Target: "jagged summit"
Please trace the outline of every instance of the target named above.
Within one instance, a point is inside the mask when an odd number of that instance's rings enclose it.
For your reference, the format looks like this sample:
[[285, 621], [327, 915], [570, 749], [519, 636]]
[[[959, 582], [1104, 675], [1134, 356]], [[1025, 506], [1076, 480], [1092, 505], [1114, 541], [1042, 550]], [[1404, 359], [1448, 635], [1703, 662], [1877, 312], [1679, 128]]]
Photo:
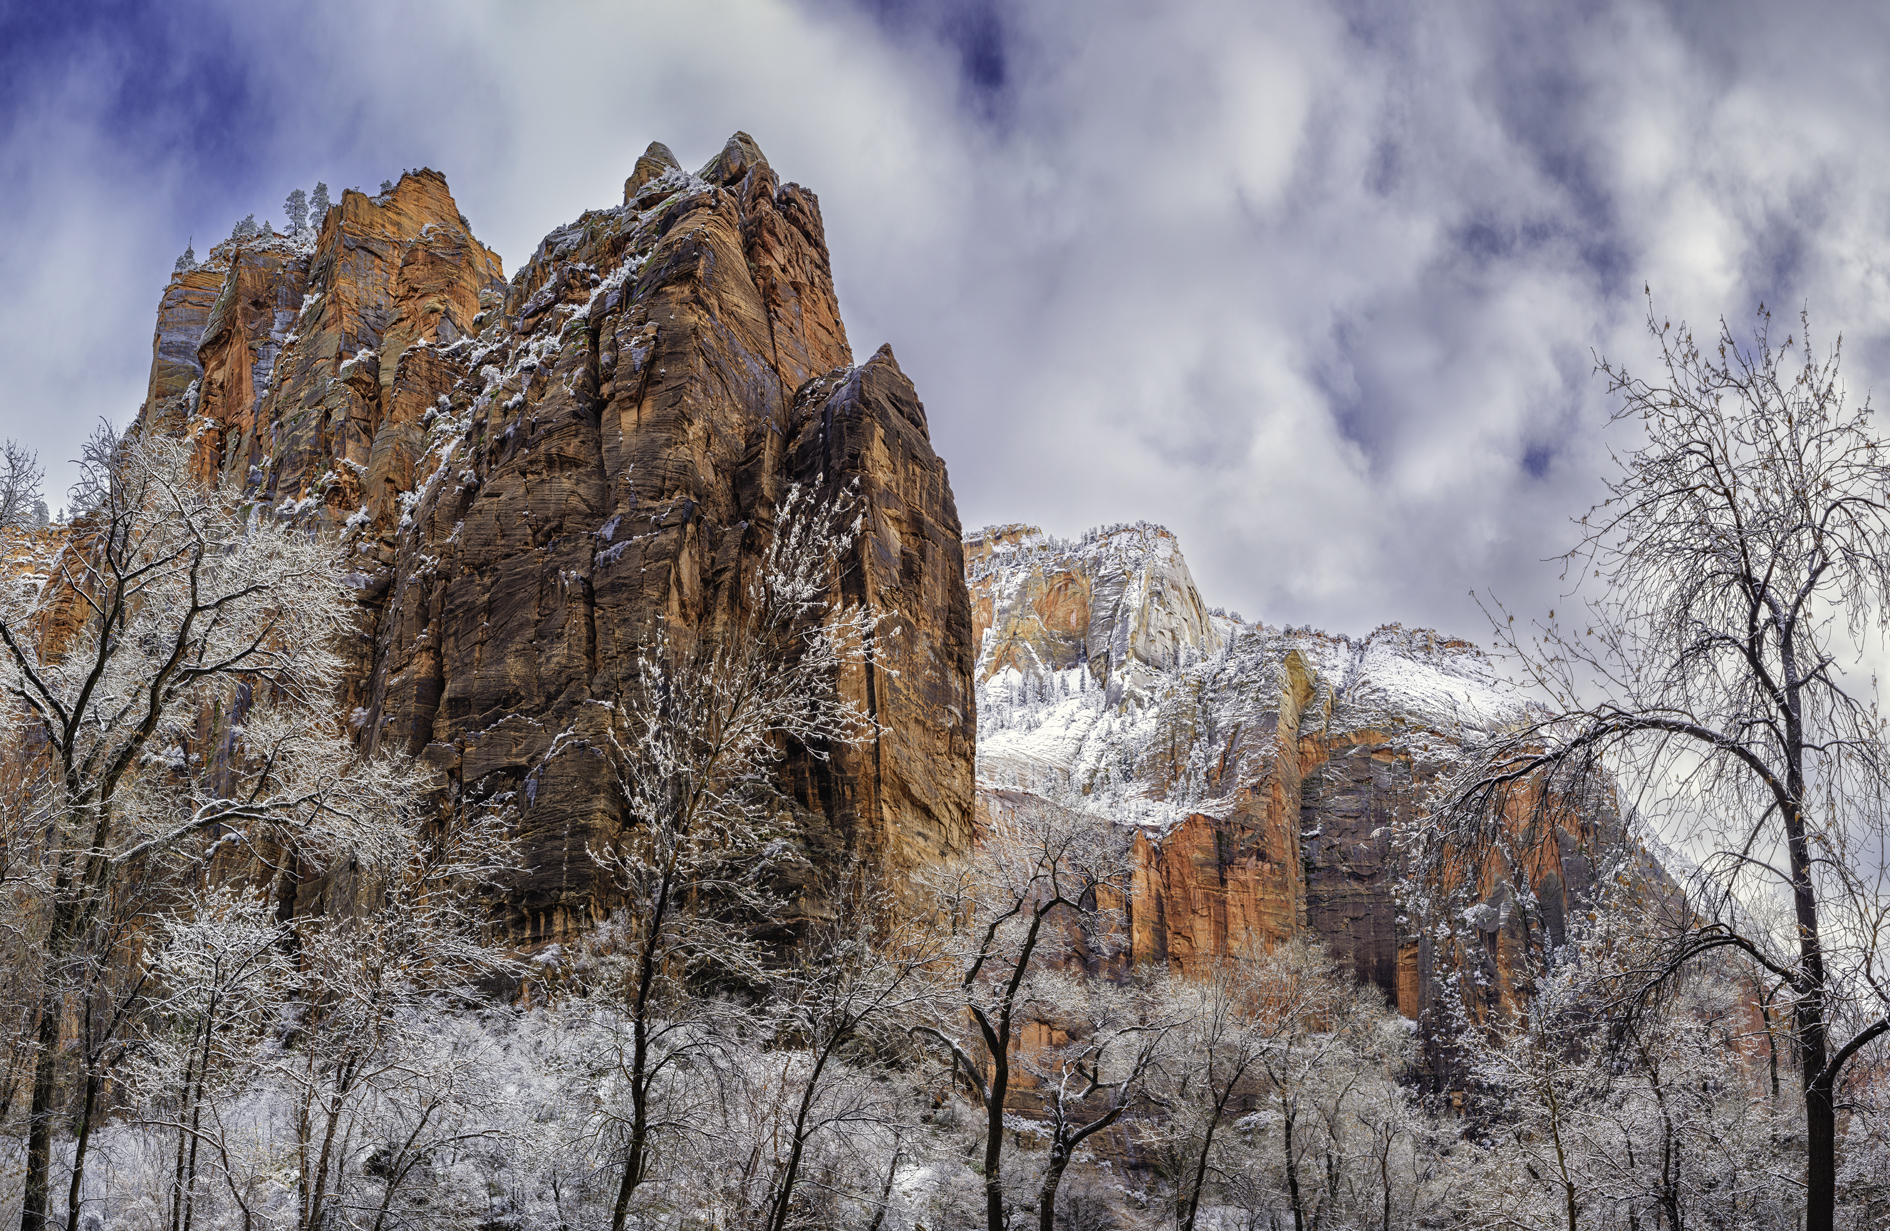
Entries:
[[1156, 523], [1134, 522], [1095, 528], [1070, 541], [1022, 523], [985, 527], [966, 538], [967, 566], [983, 629], [978, 674], [981, 684], [1011, 670], [1033, 685], [1039, 676], [1083, 665], [1110, 707], [1140, 708], [1157, 703], [1173, 672], [1226, 653], [1248, 658], [1262, 644], [1292, 650], [1330, 677], [1341, 721], [1353, 727], [1389, 724], [1452, 728], [1508, 720], [1517, 709], [1483, 652], [1471, 642], [1432, 631], [1388, 624], [1361, 638], [1304, 628], [1274, 628], [1204, 604], [1174, 534]]
[[1310, 933], [1325, 941], [1410, 1014], [1425, 995], [1415, 939], [1399, 935], [1390, 873], [1392, 821], [1417, 807], [1424, 784], [1466, 739], [1522, 716], [1522, 707], [1475, 645], [1432, 632], [1387, 625], [1362, 638], [1247, 622], [1202, 602], [1175, 535], [1159, 525], [1141, 522], [1099, 528], [1069, 541], [1021, 524], [988, 527], [967, 538], [968, 574], [978, 635], [978, 783], [984, 792], [1058, 795], [1138, 828], [1136, 891], [1128, 905], [1132, 955], [1186, 964], [1251, 939]]
[[630, 205], [642, 187], [651, 181], [673, 170], [681, 170], [680, 164], [668, 146], [660, 141], [652, 141], [636, 163], [630, 176], [625, 179], [623, 204]]
[[160, 307], [145, 425], [190, 436], [201, 474], [233, 484], [271, 513], [338, 536], [353, 565], [362, 637], [342, 698], [364, 748], [410, 751], [442, 772], [448, 807], [497, 802], [513, 810], [527, 870], [504, 903], [524, 939], [564, 936], [606, 909], [585, 844], [616, 825], [616, 796], [594, 759], [544, 760], [552, 737], [594, 718], [590, 699], [615, 697], [654, 623], [709, 628], [762, 548], [777, 499], [793, 484], [825, 497], [857, 491], [861, 529], [840, 572], [847, 597], [899, 616], [876, 641], [873, 664], [840, 684], [880, 732], [872, 747], [790, 755], [782, 771], [814, 860], [851, 850], [902, 868], [967, 845], [971, 831], [973, 732], [970, 625], [958, 519], [943, 463], [931, 449], [923, 407], [888, 349], [856, 366], [840, 316], [815, 194], [778, 177], [750, 136], [736, 133], [699, 173], [686, 172], [655, 142], [627, 177], [624, 199], [553, 230], [508, 282], [497, 257], [476, 240], [438, 172], [412, 172], [377, 197], [346, 191], [303, 245], [250, 241], [172, 279]]
[[1083, 666], [1112, 704], [1143, 701], [1158, 675], [1221, 649], [1234, 626], [1226, 616], [1214, 617], [1204, 607], [1175, 537], [1164, 528], [1146, 522], [1092, 530], [1076, 541], [1058, 540], [1030, 526], [989, 527], [970, 536], [966, 544], [969, 575], [974, 585], [989, 581], [979, 676], [982, 681], [1009, 669], [1028, 675]]

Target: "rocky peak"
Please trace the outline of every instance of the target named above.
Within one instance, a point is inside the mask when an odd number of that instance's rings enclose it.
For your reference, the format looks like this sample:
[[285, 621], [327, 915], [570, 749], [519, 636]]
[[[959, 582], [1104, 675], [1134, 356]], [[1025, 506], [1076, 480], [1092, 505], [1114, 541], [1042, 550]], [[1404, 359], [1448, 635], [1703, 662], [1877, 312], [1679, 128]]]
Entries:
[[329, 525], [364, 517], [391, 528], [425, 438], [420, 419], [453, 381], [430, 350], [460, 342], [474, 332], [482, 301], [502, 286], [500, 260], [473, 237], [441, 174], [426, 169], [405, 174], [393, 191], [372, 197], [349, 189], [305, 235], [227, 240], [213, 248], [206, 263], [174, 275], [159, 305], [152, 374], [142, 418], [192, 435], [201, 476], [228, 482], [285, 515], [315, 518]]
[[594, 757], [545, 758], [553, 737], [592, 720], [587, 700], [614, 697], [659, 618], [675, 628], [712, 628], [766, 542], [776, 502], [795, 484], [825, 498], [855, 492], [862, 526], [834, 586], [891, 617], [871, 661], [838, 682], [879, 728], [869, 747], [834, 750], [828, 759], [792, 749], [782, 770], [814, 862], [850, 851], [906, 868], [969, 843], [974, 722], [971, 630], [960, 530], [944, 465], [931, 448], [922, 405], [888, 348], [854, 366], [834, 291], [815, 194], [779, 179], [752, 138], [737, 133], [698, 174], [685, 173], [665, 146], [653, 143], [626, 180], [624, 200], [553, 230], [510, 281], [468, 228], [441, 176], [421, 170], [378, 197], [346, 192], [302, 249], [252, 243], [172, 280], [161, 303], [146, 423], [193, 434], [203, 472], [238, 484], [273, 512], [336, 535], [355, 567], [361, 647], [344, 699], [364, 748], [411, 751], [442, 772], [444, 807], [503, 805], [515, 816], [526, 868], [505, 904], [515, 933], [530, 941], [566, 935], [609, 908], [585, 845], [618, 824], [615, 794]]
[[[1203, 605], [1174, 536], [1158, 526], [1111, 526], [1065, 541], [1020, 524], [986, 528], [967, 541], [973, 612], [980, 639], [978, 782], [988, 795], [1022, 791], [1058, 796], [1136, 828], [1137, 872], [1127, 909], [1131, 957], [1182, 966], [1247, 945], [1308, 933], [1324, 942], [1413, 1016], [1427, 997], [1429, 970], [1422, 937], [1403, 933], [1395, 898], [1394, 824], [1420, 807], [1426, 786], [1465, 740], [1524, 712], [1475, 645], [1429, 631], [1387, 625], [1362, 638], [1251, 623]], [[1543, 883], [1578, 887], [1588, 871], [1574, 856]]]
[[630, 205], [643, 186], [672, 170], [680, 171], [680, 164], [668, 146], [661, 142], [651, 142], [643, 155], [639, 157], [630, 176], [625, 179], [623, 205]]
[[986, 528], [967, 541], [967, 556], [974, 586], [987, 577], [997, 583], [983, 588], [978, 611], [982, 679], [1009, 669], [1026, 675], [1083, 665], [1111, 704], [1142, 704], [1161, 675], [1220, 649], [1226, 635], [1205, 609], [1174, 535], [1161, 526], [1138, 522], [1090, 531], [1076, 541], [1059, 540], [1022, 524]]

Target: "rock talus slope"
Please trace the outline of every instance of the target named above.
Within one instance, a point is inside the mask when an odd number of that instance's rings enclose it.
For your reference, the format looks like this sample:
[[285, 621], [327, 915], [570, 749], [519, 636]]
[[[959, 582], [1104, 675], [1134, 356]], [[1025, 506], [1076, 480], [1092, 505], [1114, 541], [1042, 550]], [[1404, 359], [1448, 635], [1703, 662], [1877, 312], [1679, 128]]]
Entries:
[[496, 257], [476, 241], [438, 173], [413, 172], [378, 197], [348, 191], [311, 234], [220, 244], [206, 264], [174, 276], [161, 301], [145, 422], [192, 434], [199, 466], [277, 513], [341, 535], [359, 600], [359, 652], [343, 698], [365, 748], [408, 751], [442, 771], [449, 807], [504, 801], [516, 811], [526, 873], [505, 902], [515, 934], [528, 941], [566, 935], [607, 908], [585, 846], [619, 822], [598, 758], [544, 756], [555, 734], [587, 723], [587, 700], [613, 698], [655, 627], [709, 631], [728, 619], [741, 576], [765, 548], [777, 503], [796, 484], [825, 500], [854, 492], [862, 519], [835, 588], [887, 616], [872, 662], [839, 682], [879, 729], [872, 741], [822, 760], [792, 749], [782, 772], [801, 808], [811, 855], [848, 850], [906, 869], [970, 843], [975, 729], [972, 628], [955, 502], [916, 393], [887, 347], [855, 365], [838, 311], [817, 198], [778, 177], [751, 139], [739, 133], [696, 174], [653, 144], [626, 181], [623, 201], [554, 230], [509, 283]]
[[[979, 656], [979, 785], [988, 806], [1001, 807], [1008, 792], [1058, 794], [1136, 828], [1134, 884], [1126, 908], [1128, 957], [1187, 969], [1206, 958], [1296, 935], [1315, 936], [1409, 1017], [1427, 1001], [1431, 955], [1398, 909], [1393, 824], [1414, 814], [1426, 786], [1469, 737], [1524, 713], [1475, 646], [1427, 631], [1386, 626], [1361, 639], [1251, 624], [1203, 605], [1173, 535], [1161, 527], [1136, 523], [1061, 541], [1028, 526], [989, 527], [966, 540]], [[1593, 875], [1583, 857], [1570, 846], [1532, 874], [1537, 883], [1578, 892]], [[1515, 937], [1489, 937], [1496, 966]]]

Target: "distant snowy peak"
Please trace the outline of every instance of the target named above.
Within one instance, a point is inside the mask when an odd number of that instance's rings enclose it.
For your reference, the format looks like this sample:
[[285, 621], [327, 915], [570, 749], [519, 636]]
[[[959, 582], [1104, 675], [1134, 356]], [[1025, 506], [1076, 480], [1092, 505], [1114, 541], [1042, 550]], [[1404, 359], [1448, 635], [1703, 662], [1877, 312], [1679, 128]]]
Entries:
[[1029, 675], [1084, 666], [1112, 704], [1140, 704], [1165, 673], [1220, 651], [1237, 625], [1222, 613], [1210, 613], [1204, 605], [1174, 536], [1163, 527], [1142, 522], [1092, 530], [1076, 541], [1056, 539], [1031, 526], [989, 527], [966, 540], [967, 566], [981, 638], [980, 680], [1008, 668]]
[[1136, 523], [1093, 530], [1075, 540], [1058, 539], [1025, 524], [988, 527], [966, 539], [967, 568], [978, 644], [979, 779], [986, 786], [1033, 790], [1075, 789], [1125, 819], [1165, 825], [1193, 811], [1215, 811], [1212, 800], [1261, 775], [1284, 753], [1281, 734], [1346, 741], [1368, 732], [1438, 752], [1524, 716], [1525, 707], [1477, 646], [1427, 630], [1387, 625], [1362, 638], [1252, 624], [1203, 603], [1174, 534], [1156, 524]]
[[1274, 630], [1260, 625], [1251, 626], [1236, 643], [1232, 658], [1250, 664], [1255, 657], [1297, 652], [1312, 671], [1322, 729], [1335, 736], [1363, 731], [1429, 731], [1456, 743], [1468, 736], [1517, 723], [1527, 717], [1528, 707], [1517, 688], [1502, 678], [1487, 655], [1473, 643], [1425, 629], [1408, 629], [1395, 623], [1382, 626], [1362, 638], [1307, 629]]

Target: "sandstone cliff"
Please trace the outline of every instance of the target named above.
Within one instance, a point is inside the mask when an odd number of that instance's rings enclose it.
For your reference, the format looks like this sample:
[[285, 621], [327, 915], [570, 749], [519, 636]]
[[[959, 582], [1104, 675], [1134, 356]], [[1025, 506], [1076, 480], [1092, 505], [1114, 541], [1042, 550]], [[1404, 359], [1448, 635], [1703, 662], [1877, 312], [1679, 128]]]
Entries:
[[[814, 861], [850, 850], [908, 870], [972, 841], [974, 780], [987, 791], [1073, 791], [1135, 831], [1138, 863], [1128, 930], [1133, 958], [1182, 966], [1240, 945], [1308, 931], [1330, 944], [1408, 1013], [1422, 1005], [1428, 958], [1397, 912], [1391, 828], [1466, 735], [1519, 714], [1474, 646], [1425, 632], [1386, 627], [1361, 640], [1253, 625], [1205, 606], [1174, 537], [1155, 525], [1119, 526], [1064, 543], [1023, 525], [988, 529], [963, 546], [950, 486], [917, 395], [887, 348], [856, 365], [838, 312], [817, 198], [779, 179], [751, 139], [739, 134], [695, 174], [653, 144], [625, 180], [623, 201], [554, 230], [512, 279], [474, 236], [439, 174], [420, 170], [377, 197], [348, 191], [310, 233], [226, 243], [168, 285], [159, 306], [145, 424], [190, 435], [199, 472], [337, 540], [352, 562], [360, 636], [342, 700], [364, 749], [407, 751], [439, 769], [447, 808], [502, 802], [516, 814], [526, 872], [503, 905], [524, 940], [562, 937], [606, 908], [584, 847], [618, 822], [601, 761], [544, 757], [554, 735], [586, 723], [587, 700], [613, 697], [654, 625], [710, 631], [728, 617], [733, 582], [766, 544], [776, 503], [791, 486], [860, 493], [862, 527], [835, 588], [891, 616], [873, 662], [840, 682], [879, 728], [873, 742], [823, 760], [792, 751], [784, 769]], [[1552, 898], [1590, 876], [1578, 853], [1552, 850], [1531, 877]], [[1491, 953], [1506, 945], [1496, 901]]]
[[[1203, 606], [1174, 537], [1161, 527], [1139, 523], [1091, 533], [1072, 543], [1016, 525], [981, 530], [967, 540], [979, 656], [979, 786], [982, 791], [1064, 791], [1135, 830], [1136, 872], [1127, 908], [1130, 959], [1186, 967], [1202, 958], [1300, 933], [1318, 937], [1411, 1017], [1427, 1000], [1430, 959], [1424, 940], [1398, 910], [1393, 825], [1421, 804], [1424, 788], [1467, 737], [1522, 716], [1521, 706], [1474, 645], [1422, 630], [1386, 626], [1361, 639], [1261, 626]], [[1573, 843], [1545, 851], [1530, 876], [1553, 919], [1566, 889], [1580, 893], [1593, 875]], [[1489, 949], [1498, 966], [1517, 939], [1502, 933], [1510, 917], [1494, 884]]]
[[584, 721], [586, 699], [612, 697], [659, 618], [674, 628], [709, 629], [727, 616], [733, 581], [764, 547], [776, 502], [791, 485], [860, 495], [862, 526], [835, 584], [842, 594], [891, 615], [872, 664], [840, 683], [880, 728], [874, 741], [823, 760], [791, 754], [784, 773], [803, 811], [811, 853], [847, 849], [908, 868], [970, 841], [974, 742], [972, 635], [958, 519], [944, 465], [931, 448], [924, 408], [887, 347], [855, 365], [838, 312], [817, 198], [778, 177], [751, 139], [740, 133], [693, 175], [653, 144], [626, 181], [623, 201], [554, 230], [512, 280], [472, 234], [439, 173], [421, 170], [375, 198], [348, 191], [311, 234], [220, 244], [206, 264], [175, 276], [160, 303], [145, 423], [192, 434], [202, 475], [235, 484], [267, 509], [338, 537], [353, 563], [361, 637], [344, 699], [364, 748], [408, 751], [441, 770], [447, 807], [503, 800], [516, 810], [526, 873], [506, 903], [516, 935], [542, 940], [584, 925], [604, 906], [584, 844], [618, 823], [612, 793], [595, 758], [542, 759], [554, 734]]

